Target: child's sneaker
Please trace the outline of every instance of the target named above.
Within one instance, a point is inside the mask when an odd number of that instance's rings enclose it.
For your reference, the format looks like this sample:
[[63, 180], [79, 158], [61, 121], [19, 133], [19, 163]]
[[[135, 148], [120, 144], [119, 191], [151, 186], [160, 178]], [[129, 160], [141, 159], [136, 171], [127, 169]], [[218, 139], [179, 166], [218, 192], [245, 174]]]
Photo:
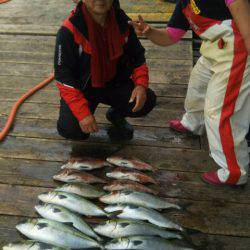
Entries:
[[183, 126], [180, 120], [171, 120], [169, 124], [170, 128], [181, 133], [185, 133], [190, 132], [185, 126]]

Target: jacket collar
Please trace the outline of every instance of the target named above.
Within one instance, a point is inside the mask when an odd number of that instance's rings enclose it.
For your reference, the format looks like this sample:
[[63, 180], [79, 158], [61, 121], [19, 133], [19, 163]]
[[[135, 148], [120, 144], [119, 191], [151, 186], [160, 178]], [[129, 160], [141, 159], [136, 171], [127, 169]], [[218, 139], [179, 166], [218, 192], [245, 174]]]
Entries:
[[[86, 23], [84, 20], [84, 16], [82, 10], [82, 1], [80, 1], [76, 7], [75, 11], [72, 17], [69, 19], [70, 21], [77, 30], [87, 39], [88, 39], [88, 31]], [[115, 9], [116, 20], [117, 20], [120, 31], [122, 34], [124, 33], [129, 29], [130, 25], [128, 24], [129, 18], [125, 13], [124, 11], [118, 8], [119, 9]]]

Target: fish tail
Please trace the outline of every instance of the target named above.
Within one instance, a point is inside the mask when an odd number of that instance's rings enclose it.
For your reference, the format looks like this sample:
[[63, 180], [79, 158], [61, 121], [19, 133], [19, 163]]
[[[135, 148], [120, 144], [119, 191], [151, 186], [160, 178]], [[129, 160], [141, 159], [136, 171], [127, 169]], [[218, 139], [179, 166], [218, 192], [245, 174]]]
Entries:
[[188, 208], [194, 204], [192, 202], [188, 202], [190, 203], [184, 204], [180, 207], [180, 205], [178, 209], [183, 211], [187, 211]]

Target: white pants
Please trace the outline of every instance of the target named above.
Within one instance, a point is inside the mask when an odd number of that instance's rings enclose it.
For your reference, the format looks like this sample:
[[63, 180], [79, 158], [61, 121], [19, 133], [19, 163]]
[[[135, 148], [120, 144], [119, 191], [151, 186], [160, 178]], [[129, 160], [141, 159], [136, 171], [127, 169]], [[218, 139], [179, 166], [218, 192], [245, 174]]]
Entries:
[[216, 163], [221, 167], [218, 171], [218, 176], [221, 182], [231, 184], [243, 184], [247, 181], [249, 162], [249, 157], [247, 143], [245, 137], [249, 130], [250, 118], [250, 58], [247, 54], [243, 40], [240, 36], [239, 32], [233, 27], [222, 37], [225, 44], [223, 48], [218, 45], [223, 41], [218, 38], [213, 41], [204, 41], [201, 48], [201, 57], [192, 71], [185, 103], [185, 108], [186, 112], [181, 122], [186, 127], [194, 133], [201, 136], [206, 128], [211, 154]]

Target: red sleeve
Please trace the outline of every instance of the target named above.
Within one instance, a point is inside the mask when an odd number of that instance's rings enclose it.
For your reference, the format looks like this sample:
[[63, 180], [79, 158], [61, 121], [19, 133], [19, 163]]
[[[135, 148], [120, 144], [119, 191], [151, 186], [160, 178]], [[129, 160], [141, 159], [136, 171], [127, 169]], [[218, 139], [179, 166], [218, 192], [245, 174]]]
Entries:
[[89, 108], [87, 99], [85, 98], [82, 92], [69, 86], [66, 86], [60, 83], [55, 84], [58, 88], [59, 89], [61, 98], [63, 98], [71, 110], [72, 112], [79, 122], [83, 120], [86, 116], [90, 115], [91, 113]]
[[146, 64], [144, 64], [134, 69], [134, 71], [132, 75], [132, 80], [134, 81], [135, 85], [141, 85], [145, 87], [146, 88], [148, 88], [149, 84], [149, 72], [148, 68]]

